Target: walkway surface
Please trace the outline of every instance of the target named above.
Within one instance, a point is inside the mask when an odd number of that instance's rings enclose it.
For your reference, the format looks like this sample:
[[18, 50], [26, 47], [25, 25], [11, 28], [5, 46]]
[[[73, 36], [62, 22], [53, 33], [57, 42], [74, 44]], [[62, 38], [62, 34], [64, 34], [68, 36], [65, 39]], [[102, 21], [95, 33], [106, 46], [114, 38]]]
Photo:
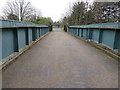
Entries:
[[21, 56], [14, 62], [9, 65], [4, 71], [3, 69], [3, 88], [117, 88], [118, 86], [118, 66], [117, 62], [113, 60], [113, 59], [102, 53], [98, 50], [86, 43], [60, 30], [56, 29], [57, 30], [53, 31], [41, 40], [29, 50]]

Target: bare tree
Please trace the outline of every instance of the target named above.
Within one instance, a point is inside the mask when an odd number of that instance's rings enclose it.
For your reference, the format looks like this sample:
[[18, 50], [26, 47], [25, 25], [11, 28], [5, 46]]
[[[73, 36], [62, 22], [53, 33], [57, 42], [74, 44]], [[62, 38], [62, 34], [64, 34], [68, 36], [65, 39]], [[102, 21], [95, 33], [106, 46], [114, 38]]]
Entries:
[[3, 9], [3, 13], [6, 14], [4, 15], [8, 17], [10, 15], [14, 15], [18, 17], [19, 19], [19, 21], [30, 21], [31, 17], [33, 17], [35, 14], [35, 10], [31, 5], [31, 3], [24, 0], [14, 0], [11, 2], [7, 2], [7, 6]]

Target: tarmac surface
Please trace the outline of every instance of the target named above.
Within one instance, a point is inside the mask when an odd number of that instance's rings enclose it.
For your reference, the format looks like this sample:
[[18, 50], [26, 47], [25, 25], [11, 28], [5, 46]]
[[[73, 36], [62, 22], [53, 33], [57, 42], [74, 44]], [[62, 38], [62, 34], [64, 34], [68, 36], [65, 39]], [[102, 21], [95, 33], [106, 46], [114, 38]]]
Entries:
[[74, 37], [67, 33], [62, 31], [59, 29], [53, 29], [55, 30], [51, 32], [45, 37], [36, 44], [29, 50], [22, 55], [16, 60], [8, 66], [7, 67], [6, 69], [2, 71], [2, 84], [3, 88], [118, 88], [118, 63], [110, 57], [104, 54], [90, 45], [86, 43], [75, 37]]

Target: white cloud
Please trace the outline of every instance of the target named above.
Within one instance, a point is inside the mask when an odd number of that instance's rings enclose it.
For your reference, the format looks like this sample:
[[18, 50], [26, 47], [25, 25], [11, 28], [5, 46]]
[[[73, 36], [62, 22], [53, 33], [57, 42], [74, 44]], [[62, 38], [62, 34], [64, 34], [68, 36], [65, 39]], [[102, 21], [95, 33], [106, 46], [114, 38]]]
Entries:
[[33, 6], [34, 6], [39, 9], [41, 10], [43, 16], [47, 17], [51, 17], [54, 21], [58, 21], [60, 19], [62, 12], [63, 14], [65, 10], [68, 6], [69, 2], [72, 2], [76, 0], [29, 0], [32, 2]]

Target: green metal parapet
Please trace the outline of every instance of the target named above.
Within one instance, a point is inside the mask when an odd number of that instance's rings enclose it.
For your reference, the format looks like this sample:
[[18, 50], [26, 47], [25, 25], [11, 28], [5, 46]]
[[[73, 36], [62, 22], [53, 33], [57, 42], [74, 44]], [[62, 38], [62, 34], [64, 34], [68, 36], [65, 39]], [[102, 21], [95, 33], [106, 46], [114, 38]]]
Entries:
[[68, 26], [68, 32], [73, 34], [84, 39], [89, 41], [93, 41], [108, 48], [114, 50], [112, 51], [116, 51], [119, 52], [120, 50], [120, 23], [102, 23], [98, 24], [94, 24], [86, 25], [82, 25], [78, 26], [80, 25], [74, 26]]
[[94, 28], [107, 29], [120, 29], [120, 23], [118, 22], [114, 22], [116, 23], [101, 23], [97, 24], [83, 25], [79, 25], [73, 26], [69, 26], [69, 28]]
[[39, 38], [46, 34], [46, 33], [50, 31], [49, 28], [49, 26], [45, 25], [40, 25], [28, 22], [22, 22], [7, 20], [0, 20], [0, 46], [1, 46], [0, 49], [1, 50], [0, 55], [0, 61], [2, 61], [16, 52], [20, 52], [23, 48], [29, 45], [34, 42]]
[[0, 28], [16, 28], [20, 27], [18, 28], [27, 27], [43, 27], [44, 28], [49, 26], [45, 25], [42, 25], [36, 24], [29, 22], [22, 22], [11, 20], [0, 20], [0, 22], [3, 24], [0, 24]]

